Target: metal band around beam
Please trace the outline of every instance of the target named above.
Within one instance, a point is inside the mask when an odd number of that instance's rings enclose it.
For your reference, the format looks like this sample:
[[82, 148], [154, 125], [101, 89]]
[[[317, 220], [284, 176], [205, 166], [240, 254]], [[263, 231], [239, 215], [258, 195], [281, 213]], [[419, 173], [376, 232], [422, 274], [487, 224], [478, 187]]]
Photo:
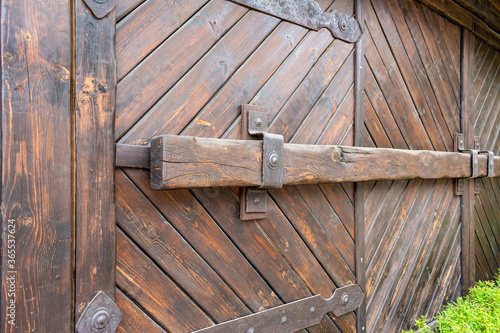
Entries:
[[320, 323], [322, 319], [327, 313], [331, 312], [337, 317], [357, 309], [365, 296], [358, 285], [350, 285], [336, 289], [332, 296], [326, 299], [319, 295], [313, 296], [260, 312], [196, 331], [195, 333], [225, 333], [230, 332], [253, 333], [285, 333], [294, 332]]

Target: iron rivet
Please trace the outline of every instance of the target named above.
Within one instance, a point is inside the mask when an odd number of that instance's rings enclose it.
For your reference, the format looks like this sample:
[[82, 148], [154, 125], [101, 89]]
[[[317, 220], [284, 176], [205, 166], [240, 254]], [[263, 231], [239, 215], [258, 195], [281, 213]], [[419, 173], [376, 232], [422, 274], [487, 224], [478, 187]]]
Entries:
[[349, 296], [346, 294], [345, 293], [342, 297], [342, 304], [345, 305], [349, 302]]
[[255, 124], [257, 127], [261, 127], [262, 125], [262, 119], [260, 118], [256, 118], [255, 120]]
[[285, 316], [284, 315], [281, 319], [281, 324], [283, 324], [287, 321], [287, 317]]
[[285, 5], [285, 0], [280, 0], [279, 2], [280, 6], [284, 7]]
[[342, 18], [339, 22], [339, 29], [343, 32], [345, 32], [347, 29], [347, 22], [343, 19]]
[[315, 310], [315, 308], [313, 305], [310, 309], [310, 311], [312, 314]]
[[111, 316], [108, 310], [104, 309], [98, 309], [94, 314], [92, 317], [92, 330], [96, 332], [105, 329], [109, 322], [110, 322]]
[[258, 205], [260, 202], [260, 198], [256, 197], [253, 199], [253, 203], [255, 206], [259, 206]]
[[268, 159], [269, 167], [272, 169], [276, 169], [279, 165], [280, 162], [278, 154], [276, 152], [272, 152], [271, 154], [270, 152]]
[[309, 9], [308, 13], [311, 18], [313, 17], [314, 13], [315, 12], [311, 9]]

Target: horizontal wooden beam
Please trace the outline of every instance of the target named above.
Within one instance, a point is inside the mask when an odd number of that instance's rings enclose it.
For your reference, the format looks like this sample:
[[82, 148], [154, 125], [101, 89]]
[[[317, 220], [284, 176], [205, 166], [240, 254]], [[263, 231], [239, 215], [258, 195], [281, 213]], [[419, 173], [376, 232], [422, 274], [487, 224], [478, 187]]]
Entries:
[[[284, 144], [284, 168], [283, 181], [284, 185], [290, 185], [383, 180], [414, 179], [467, 178], [471, 175], [471, 155], [466, 153], [425, 151], [335, 146]], [[229, 140], [166, 135], [156, 142], [158, 146], [154, 147], [151, 168], [152, 185], [156, 189], [235, 186], [240, 187], [260, 186], [262, 182], [262, 141]], [[147, 167], [145, 148], [127, 145], [117, 145], [116, 165], [123, 167]], [[487, 176], [487, 156], [479, 155], [479, 177]], [[500, 157], [495, 157], [495, 177], [500, 176]]]

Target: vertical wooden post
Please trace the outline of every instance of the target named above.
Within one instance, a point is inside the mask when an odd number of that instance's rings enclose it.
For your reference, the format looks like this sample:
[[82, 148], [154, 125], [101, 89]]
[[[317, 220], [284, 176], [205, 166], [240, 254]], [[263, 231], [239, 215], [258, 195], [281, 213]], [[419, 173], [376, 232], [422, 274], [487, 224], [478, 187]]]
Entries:
[[[365, 202], [364, 193], [364, 186], [362, 182], [355, 183], [355, 245], [356, 275], [357, 283], [366, 294], [365, 257], [365, 211], [364, 206]], [[362, 35], [355, 45], [355, 101], [354, 105], [355, 111], [354, 128], [355, 126], [355, 137], [354, 142], [355, 146], [364, 146], [364, 86], [364, 36]], [[357, 332], [366, 332], [366, 299], [363, 300], [357, 312]], [[364, 30], [363, 0], [356, 0], [355, 5], [355, 12], [356, 18], [360, 25], [362, 33]]]
[[115, 49], [115, 9], [101, 19], [93, 15], [83, 0], [76, 0], [75, 5], [75, 127], [76, 153], [76, 208], [75, 231], [76, 246], [75, 277], [75, 322], [79, 319], [82, 312], [99, 290], [114, 299], [115, 295], [115, 225], [114, 190], [114, 121], [116, 74]]
[[[462, 27], [461, 40], [461, 130], [464, 135], [465, 145], [465, 149], [475, 149], [474, 138], [474, 75], [473, 71], [474, 67], [474, 38], [473, 34]], [[462, 214], [462, 278], [463, 294], [467, 293], [468, 289], [474, 285], [475, 279], [475, 230], [474, 207], [474, 180], [467, 180], [464, 189], [464, 193], [461, 200]]]
[[72, 230], [71, 197], [71, 23], [70, 1], [64, 0], [43, 1], [27, 0], [2, 0], [1, 5], [2, 20], [1, 25], [2, 110], [1, 119], [2, 146], [1, 151], [1, 204], [2, 210], [1, 267], [0, 332], [72, 332], [72, 270], [71, 234]]

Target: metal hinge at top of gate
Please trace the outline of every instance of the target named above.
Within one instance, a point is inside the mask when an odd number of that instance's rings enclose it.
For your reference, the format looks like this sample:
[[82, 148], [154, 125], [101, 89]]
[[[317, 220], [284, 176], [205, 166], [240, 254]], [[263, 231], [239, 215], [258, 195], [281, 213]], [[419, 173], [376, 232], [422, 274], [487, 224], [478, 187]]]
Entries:
[[359, 24], [356, 19], [348, 16], [347, 14], [336, 11], [329, 13], [325, 13], [317, 2], [313, 0], [231, 0], [243, 5], [285, 20], [317, 31], [322, 28], [326, 28], [332, 33], [333, 37], [338, 38], [347, 42], [356, 42], [360, 37], [362, 33]]

